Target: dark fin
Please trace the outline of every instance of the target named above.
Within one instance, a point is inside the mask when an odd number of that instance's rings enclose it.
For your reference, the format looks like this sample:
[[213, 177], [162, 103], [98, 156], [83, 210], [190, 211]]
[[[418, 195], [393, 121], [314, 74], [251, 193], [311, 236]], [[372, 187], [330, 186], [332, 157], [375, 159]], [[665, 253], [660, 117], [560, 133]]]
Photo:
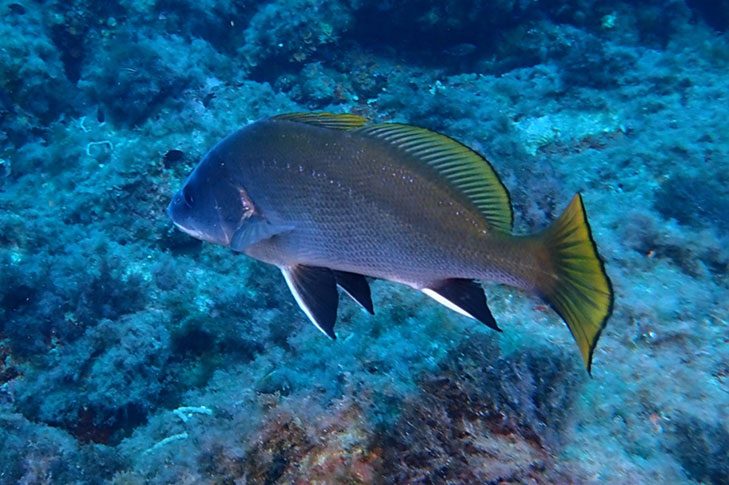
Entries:
[[363, 126], [368, 120], [360, 116], [349, 114], [336, 114], [324, 112], [319, 112], [315, 113], [291, 113], [278, 115], [270, 118], [274, 120], [284, 120], [305, 123], [329, 129], [344, 130], [351, 130]]
[[310, 266], [298, 265], [290, 267], [281, 268], [289, 288], [300, 307], [316, 327], [332, 339], [336, 339], [333, 329], [337, 318], [338, 296], [334, 274], [330, 269]]
[[463, 279], [446, 279], [421, 290], [427, 295], [449, 308], [471, 318], [478, 320], [494, 330], [501, 331], [497, 324], [488, 307], [484, 291], [482, 287], [477, 283], [471, 280]]
[[537, 291], [565, 321], [578, 345], [588, 373], [590, 373], [593, 354], [600, 335], [612, 311], [614, 298], [612, 288], [591, 233], [581, 196], [578, 192], [564, 212], [547, 230], [536, 237], [541, 242], [544, 259], [547, 267], [552, 267], [550, 271], [537, 278]]
[[271, 223], [263, 217], [255, 215], [246, 220], [237, 231], [233, 234], [230, 244], [230, 248], [236, 251], [242, 251], [247, 247], [278, 234], [291, 230], [292, 226], [287, 226], [275, 225]]
[[344, 291], [370, 314], [374, 314], [374, 311], [369, 284], [364, 276], [359, 274], [340, 271], [333, 271], [337, 283]]
[[484, 216], [490, 227], [503, 232], [511, 232], [513, 215], [508, 192], [491, 165], [486, 159], [469, 148], [446, 136], [421, 128], [402, 124], [386, 123], [365, 126], [357, 130], [358, 133], [380, 139], [408, 154], [417, 160], [433, 168], [439, 175], [449, 182], [456, 191], [466, 196]]

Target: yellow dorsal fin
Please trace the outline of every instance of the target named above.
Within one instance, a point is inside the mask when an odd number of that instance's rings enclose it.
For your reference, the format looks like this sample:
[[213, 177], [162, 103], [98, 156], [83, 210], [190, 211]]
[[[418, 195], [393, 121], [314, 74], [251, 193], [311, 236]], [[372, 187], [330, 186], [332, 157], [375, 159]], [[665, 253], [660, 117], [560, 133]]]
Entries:
[[274, 120], [284, 120], [305, 123], [329, 129], [344, 130], [344, 131], [358, 128], [368, 122], [366, 118], [350, 114], [337, 114], [325, 112], [308, 113], [304, 112], [297, 112], [278, 115], [270, 118]]
[[486, 159], [469, 148], [444, 135], [421, 128], [404, 124], [385, 123], [360, 127], [357, 131], [362, 134], [380, 139], [416, 158], [436, 170], [439, 175], [443, 177], [459, 192], [467, 197], [481, 212], [491, 228], [505, 232], [511, 231], [513, 215], [508, 192], [491, 165]]

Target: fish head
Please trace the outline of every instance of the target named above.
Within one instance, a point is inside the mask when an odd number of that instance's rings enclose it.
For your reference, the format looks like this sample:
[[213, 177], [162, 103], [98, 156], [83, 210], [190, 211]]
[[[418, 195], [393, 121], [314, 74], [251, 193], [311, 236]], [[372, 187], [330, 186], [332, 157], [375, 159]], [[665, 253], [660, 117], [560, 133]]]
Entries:
[[255, 209], [245, 190], [233, 177], [230, 170], [231, 163], [226, 163], [226, 158], [221, 155], [221, 150], [212, 149], [203, 159], [188, 177], [181, 188], [173, 197], [167, 208], [167, 213], [175, 225], [184, 232], [198, 239], [230, 248], [234, 234], [255, 214]]

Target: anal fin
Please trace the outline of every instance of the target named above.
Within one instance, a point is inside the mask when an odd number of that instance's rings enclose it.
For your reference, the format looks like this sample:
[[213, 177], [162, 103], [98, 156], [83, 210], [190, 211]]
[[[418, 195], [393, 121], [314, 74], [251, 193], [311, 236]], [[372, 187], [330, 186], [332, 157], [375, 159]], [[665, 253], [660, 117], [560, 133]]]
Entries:
[[495, 330], [501, 331], [489, 309], [483, 289], [479, 284], [471, 280], [463, 279], [448, 279], [437, 282], [422, 290], [422, 292], [429, 296], [450, 309], [481, 322]]
[[336, 338], [333, 330], [337, 316], [338, 300], [337, 283], [333, 271], [327, 268], [299, 265], [288, 267], [281, 267], [282, 272], [291, 291], [298, 305], [317, 328], [332, 339]]
[[337, 284], [353, 299], [363, 308], [371, 314], [374, 314], [374, 311], [369, 284], [364, 276], [360, 274], [341, 271], [333, 271]]

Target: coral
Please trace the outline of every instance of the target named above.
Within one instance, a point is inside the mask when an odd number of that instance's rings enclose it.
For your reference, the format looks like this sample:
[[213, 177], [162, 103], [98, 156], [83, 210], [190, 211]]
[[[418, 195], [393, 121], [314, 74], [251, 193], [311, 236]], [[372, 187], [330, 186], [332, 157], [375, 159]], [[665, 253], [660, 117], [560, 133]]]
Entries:
[[[117, 33], [104, 55], [110, 62], [90, 62], [83, 74], [83, 79], [79, 84], [87, 93], [92, 102], [100, 103], [108, 114], [111, 121], [127, 126], [133, 126], [142, 122], [167, 103], [173, 103], [180, 98], [181, 92], [195, 84], [196, 79], [194, 66], [189, 63], [189, 58], [176, 56], [175, 52], [181, 49], [181, 39], [174, 37], [161, 37], [134, 41], [135, 35], [130, 31], [122, 31]], [[127, 95], [140, 101], [132, 104], [125, 102]]]
[[[0, 342], [0, 386], [1, 386], [19, 376], [19, 370], [14, 366], [12, 355], [9, 346], [3, 342]], [[1, 397], [0, 402], [2, 402]]]
[[243, 26], [247, 25], [256, 11], [256, 3], [231, 2], [223, 0], [215, 0], [186, 3], [173, 0], [156, 0], [152, 2], [133, 1], [121, 3], [130, 3], [129, 8], [139, 16], [136, 20], [142, 22], [145, 16], [154, 14], [159, 20], [159, 24], [166, 32], [183, 34], [188, 41], [195, 39], [203, 39], [212, 45], [217, 51], [231, 53], [243, 40]]
[[[128, 316], [117, 321], [103, 320], [97, 325], [89, 328], [79, 340], [63, 349], [64, 358], [52, 357], [48, 359], [48, 368], [39, 374], [41, 368], [27, 371], [24, 380], [16, 385], [15, 394], [19, 407], [27, 416], [66, 430], [81, 441], [102, 443], [117, 442], [144, 419], [149, 410], [162, 399], [165, 385], [161, 372], [170, 355], [169, 336], [165, 328], [164, 315], [156, 311]], [[86, 389], [79, 395], [78, 388]], [[68, 399], [67, 395], [74, 395], [74, 399]]]
[[714, 227], [726, 234], [729, 230], [729, 202], [724, 195], [724, 188], [729, 181], [729, 172], [720, 172], [708, 180], [679, 173], [665, 181], [657, 192], [654, 204], [656, 209], [667, 218], [672, 218], [683, 224], [696, 228], [707, 227]]
[[[681, 226], [672, 221], [666, 222], [652, 217], [643, 210], [635, 210], [630, 212], [629, 220], [621, 232], [625, 235], [626, 246], [653, 260], [669, 259], [679, 268], [686, 273], [695, 277], [706, 276], [708, 271], [718, 277], [724, 276], [729, 262], [729, 247], [727, 247], [727, 235], [712, 228], [702, 229], [699, 225], [695, 233], [687, 234], [682, 230]], [[700, 225], [700, 220], [695, 222]]]
[[302, 409], [288, 409], [275, 410], [257, 434], [245, 456], [233, 461], [226, 459], [211, 463], [214, 468], [210, 471], [218, 475], [218, 483], [239, 477], [253, 483], [295, 483], [303, 480], [309, 483], [371, 483], [376, 480], [378, 470], [382, 461], [379, 450], [368, 450], [367, 442], [370, 431], [358, 406], [351, 401], [343, 400], [321, 410], [320, 417], [315, 419], [302, 418]]
[[568, 361], [544, 348], [534, 349], [515, 355], [498, 357], [499, 351], [492, 339], [475, 333], [451, 353], [453, 357], [441, 361], [438, 372], [424, 380], [421, 393], [405, 402], [401, 418], [384, 435], [382, 448], [387, 469], [384, 473], [391, 483], [413, 482], [436, 483], [441, 481], [478, 482], [535, 480], [539, 483], [549, 483], [555, 480], [565, 483], [579, 483], [579, 478], [565, 476], [550, 458], [550, 453], [559, 449], [562, 434], [569, 428], [569, 414], [579, 377]]
[[[371, 1], [270, 0], [259, 2], [145, 0], [0, 2], [0, 362], [0, 483], [233, 483], [237, 482], [454, 483], [726, 483], [727, 299], [729, 254], [725, 194], [729, 140], [723, 103], [729, 96], [725, 2], [639, 0]], [[485, 284], [489, 305], [504, 333], [491, 333], [401, 284], [372, 281], [376, 315], [368, 315], [343, 295], [335, 342], [323, 338], [297, 306], [276, 269], [187, 236], [173, 227], [163, 210], [185, 176], [217, 141], [247, 123], [279, 113], [312, 109], [361, 114], [373, 120], [410, 123], [443, 132], [487, 156], [510, 191], [519, 234], [545, 228], [575, 192], [582, 191], [592, 230], [617, 294], [615, 308], [597, 348], [592, 380], [579, 366], [569, 332], [543, 302], [514, 289]]]
[[574, 86], [579, 87], [592, 87], [600, 89], [614, 88], [622, 77], [623, 73], [629, 70], [635, 61], [632, 51], [608, 45], [594, 36], [586, 35], [580, 31], [568, 30], [562, 52], [556, 51], [555, 57], [560, 68], [561, 77], [567, 88]]
[[687, 5], [705, 22], [713, 28], [719, 31], [726, 31], [729, 27], [729, 3], [725, 0], [717, 0], [713, 1], [705, 0], [687, 0]]
[[254, 79], [271, 79], [321, 55], [326, 46], [334, 44], [342, 33], [347, 30], [352, 20], [350, 11], [345, 3], [333, 2], [322, 2], [315, 0], [295, 0], [285, 2], [281, 0], [262, 4], [251, 20], [245, 31], [244, 41], [237, 53], [244, 57], [251, 69]]
[[422, 51], [441, 52], [445, 49], [451, 49], [459, 44], [472, 43], [485, 50], [494, 45], [499, 36], [494, 32], [507, 30], [520, 22], [526, 22], [538, 14], [538, 9], [531, 8], [531, 0], [501, 0], [485, 3], [462, 0], [445, 3], [434, 1], [411, 1], [385, 2], [360, 0], [353, 3], [358, 11], [355, 33], [358, 38], [369, 43], [374, 41], [380, 44], [415, 52]]
[[90, 477], [109, 476], [125, 466], [126, 462], [113, 449], [99, 445], [81, 446], [70, 436], [64, 432], [55, 428], [31, 422], [19, 414], [11, 412], [5, 405], [0, 410], [0, 445], [4, 459], [0, 463], [0, 475], [2, 483], [35, 484], [74, 483], [93, 483]]
[[9, 142], [17, 148], [40, 131], [38, 128], [56, 119], [63, 113], [73, 110], [74, 101], [76, 97], [71, 84], [65, 74], [61, 55], [55, 47], [48, 31], [44, 28], [41, 10], [33, 8], [9, 9], [9, 2], [2, 2], [0, 6], [3, 10], [3, 21], [0, 25], [0, 95], [0, 124], [4, 133], [0, 137], [0, 141], [4, 144]]
[[729, 483], [729, 432], [720, 424], [706, 422], [694, 416], [686, 415], [679, 415], [673, 420], [667, 441], [670, 452], [677, 456], [682, 465], [695, 480], [714, 485], [725, 485]]

